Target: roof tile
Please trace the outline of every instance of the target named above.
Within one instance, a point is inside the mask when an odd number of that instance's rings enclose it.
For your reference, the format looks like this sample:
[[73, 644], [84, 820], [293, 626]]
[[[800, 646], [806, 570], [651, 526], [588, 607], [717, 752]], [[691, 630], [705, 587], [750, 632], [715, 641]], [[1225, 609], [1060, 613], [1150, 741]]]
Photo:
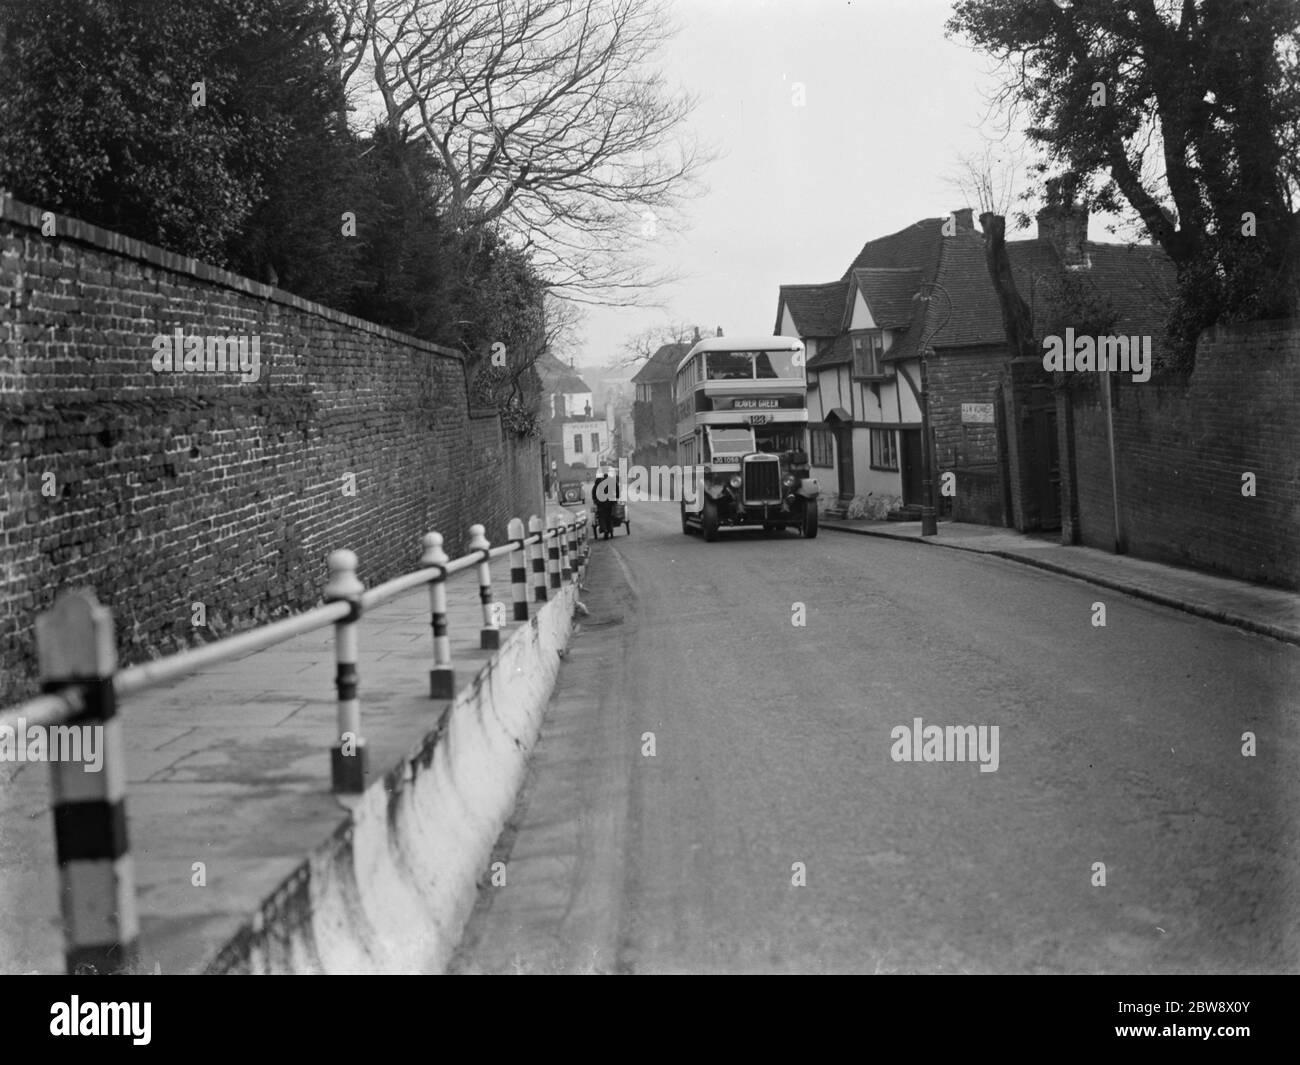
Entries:
[[[811, 285], [781, 285], [778, 313], [782, 303], [789, 310], [801, 337], [833, 337], [839, 332], [843, 316], [847, 292], [847, 281], [842, 281]], [[774, 333], [779, 334], [781, 323], [779, 318]]]

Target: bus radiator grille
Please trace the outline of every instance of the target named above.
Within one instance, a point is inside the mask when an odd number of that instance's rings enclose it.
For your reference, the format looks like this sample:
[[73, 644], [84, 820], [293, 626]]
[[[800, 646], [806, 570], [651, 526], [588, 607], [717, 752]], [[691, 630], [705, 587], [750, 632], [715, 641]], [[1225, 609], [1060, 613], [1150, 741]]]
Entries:
[[743, 483], [743, 502], [749, 506], [770, 503], [779, 503], [781, 499], [781, 489], [779, 463], [774, 459], [755, 459], [745, 461]]

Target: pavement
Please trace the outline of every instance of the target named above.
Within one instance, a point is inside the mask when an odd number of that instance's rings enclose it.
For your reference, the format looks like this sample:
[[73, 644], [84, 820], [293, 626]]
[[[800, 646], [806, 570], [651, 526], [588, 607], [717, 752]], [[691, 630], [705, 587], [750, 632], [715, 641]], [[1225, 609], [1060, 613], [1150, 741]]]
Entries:
[[822, 519], [820, 528], [993, 555], [1071, 577], [1236, 627], [1300, 645], [1300, 594], [1276, 588], [1086, 547], [1062, 545], [1053, 534], [1024, 534], [1004, 528], [949, 521], [939, 521], [937, 537], [922, 537], [920, 522], [884, 522], [855, 519]]
[[[121, 704], [128, 781], [126, 805], [140, 921], [141, 970], [196, 973], [308, 854], [335, 831], [357, 799], [331, 793], [329, 748], [336, 738], [334, 631], [332, 625], [127, 698]], [[65, 971], [47, 765], [1, 762], [0, 784], [0, 974]], [[360, 626], [358, 667], [361, 719], [372, 781], [400, 763], [439, 722], [449, 702], [429, 698], [432, 651], [428, 590], [421, 588], [366, 611]], [[475, 567], [449, 578], [447, 593], [451, 654], [458, 689], [470, 684], [493, 652], [479, 649], [482, 615]], [[507, 604], [507, 632], [512, 629], [508, 557], [493, 561], [493, 599]], [[548, 506], [549, 524], [572, 515]]]

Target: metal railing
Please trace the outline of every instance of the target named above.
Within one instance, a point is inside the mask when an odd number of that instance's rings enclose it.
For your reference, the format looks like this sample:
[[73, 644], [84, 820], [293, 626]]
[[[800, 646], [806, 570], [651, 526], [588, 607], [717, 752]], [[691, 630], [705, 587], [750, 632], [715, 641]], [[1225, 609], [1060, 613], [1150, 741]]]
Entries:
[[541, 518], [510, 519], [507, 542], [492, 548], [481, 524], [471, 525], [468, 554], [449, 560], [438, 532], [424, 535], [420, 569], [367, 589], [357, 576], [358, 556], [346, 549], [329, 555], [323, 605], [288, 618], [143, 664], [118, 669], [112, 613], [87, 590], [65, 591], [35, 623], [42, 695], [0, 712], [0, 728], [22, 731], [46, 729], [50, 755], [58, 737], [63, 752], [88, 748], [73, 738], [83, 728], [99, 729], [101, 760], [95, 771], [81, 758], [50, 758], [56, 856], [60, 872], [67, 972], [132, 972], [138, 962], [138, 920], [126, 818], [126, 778], [118, 700], [331, 625], [335, 628], [337, 735], [330, 752], [332, 789], [340, 795], [363, 792], [368, 768], [366, 742], [362, 733], [357, 667], [360, 623], [366, 611], [422, 586], [429, 587], [433, 638], [430, 697], [450, 701], [457, 692], [448, 631], [446, 581], [453, 574], [475, 567], [482, 610], [481, 649], [498, 649], [506, 622], [504, 605], [492, 600], [491, 560], [510, 555], [513, 621], [529, 620], [528, 580], [531, 574], [535, 602], [547, 602], [549, 589], [561, 589], [565, 580], [580, 580], [591, 554], [586, 513], [544, 528]]

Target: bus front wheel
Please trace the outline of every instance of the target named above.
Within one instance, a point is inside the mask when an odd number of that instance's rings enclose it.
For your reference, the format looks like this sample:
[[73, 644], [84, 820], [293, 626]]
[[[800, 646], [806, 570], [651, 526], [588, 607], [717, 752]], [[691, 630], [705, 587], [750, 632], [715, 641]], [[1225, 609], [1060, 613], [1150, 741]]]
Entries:
[[818, 527], [818, 513], [815, 501], [809, 500], [805, 502], [803, 518], [801, 525], [801, 532], [804, 538], [810, 539], [817, 537]]
[[706, 499], [704, 503], [701, 518], [701, 525], [703, 537], [706, 542], [712, 542], [716, 540], [719, 527], [719, 516], [716, 502]]

